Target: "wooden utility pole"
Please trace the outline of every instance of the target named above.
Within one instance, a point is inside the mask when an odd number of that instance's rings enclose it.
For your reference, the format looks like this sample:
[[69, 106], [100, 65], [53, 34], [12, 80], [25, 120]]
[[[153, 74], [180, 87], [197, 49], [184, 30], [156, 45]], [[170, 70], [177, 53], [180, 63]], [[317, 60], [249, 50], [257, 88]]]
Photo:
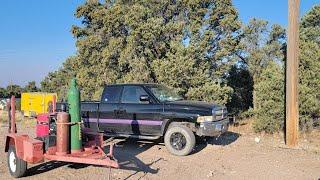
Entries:
[[288, 36], [287, 53], [286, 76], [286, 143], [289, 147], [293, 147], [297, 145], [298, 133], [299, 116], [298, 99], [298, 87], [297, 89], [298, 81], [298, 75], [299, 53], [299, 29], [298, 31], [299, 25], [299, 12], [300, 0], [288, 0]]

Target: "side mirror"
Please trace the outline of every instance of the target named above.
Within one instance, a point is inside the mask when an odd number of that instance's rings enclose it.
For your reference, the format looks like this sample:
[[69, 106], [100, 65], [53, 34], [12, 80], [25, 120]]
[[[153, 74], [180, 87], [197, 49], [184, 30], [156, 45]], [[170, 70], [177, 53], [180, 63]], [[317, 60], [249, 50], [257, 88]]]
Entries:
[[150, 100], [150, 99], [148, 95], [141, 95], [140, 98], [140, 102], [148, 102], [149, 104]]

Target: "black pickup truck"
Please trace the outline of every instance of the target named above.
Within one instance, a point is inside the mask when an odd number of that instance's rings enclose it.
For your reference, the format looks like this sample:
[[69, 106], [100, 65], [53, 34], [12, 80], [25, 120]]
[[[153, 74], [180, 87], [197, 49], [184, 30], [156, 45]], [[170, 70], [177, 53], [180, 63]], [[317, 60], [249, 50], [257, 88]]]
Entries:
[[176, 155], [188, 155], [193, 149], [195, 145], [195, 136], [218, 136], [227, 131], [229, 122], [226, 107], [215, 104], [211, 104], [197, 101], [186, 101], [172, 90], [163, 85], [155, 84], [118, 84], [114, 85], [107, 85], [104, 90], [100, 102], [81, 102], [81, 109], [82, 119], [85, 129], [96, 132], [102, 132], [107, 136], [114, 136], [131, 137], [143, 139], [157, 139], [163, 136], [165, 145], [170, 152]]

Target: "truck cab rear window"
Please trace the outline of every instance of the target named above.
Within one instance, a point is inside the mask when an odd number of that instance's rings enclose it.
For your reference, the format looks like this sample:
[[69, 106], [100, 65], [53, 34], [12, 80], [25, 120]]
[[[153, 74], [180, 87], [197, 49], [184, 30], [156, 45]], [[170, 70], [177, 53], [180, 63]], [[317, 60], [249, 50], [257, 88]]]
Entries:
[[121, 91], [122, 87], [120, 86], [107, 86], [104, 91], [102, 95], [101, 102], [104, 103], [117, 103], [119, 102], [120, 94], [121, 96]]

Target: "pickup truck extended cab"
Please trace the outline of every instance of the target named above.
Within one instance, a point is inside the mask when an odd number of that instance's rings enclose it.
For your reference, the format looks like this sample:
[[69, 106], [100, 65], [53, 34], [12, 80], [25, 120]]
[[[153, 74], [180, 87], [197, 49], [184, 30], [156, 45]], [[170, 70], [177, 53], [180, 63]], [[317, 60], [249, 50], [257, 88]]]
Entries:
[[131, 137], [145, 139], [157, 139], [163, 136], [165, 145], [170, 152], [176, 155], [182, 156], [187, 155], [192, 151], [195, 145], [195, 136], [218, 136], [227, 131], [229, 121], [227, 115], [227, 110], [225, 106], [196, 101], [185, 101], [173, 91], [163, 85], [155, 84], [119, 84], [115, 85], [106, 85], [102, 94], [100, 102], [81, 102], [81, 114], [85, 129], [96, 132], [102, 132], [107, 136], [114, 136]]

